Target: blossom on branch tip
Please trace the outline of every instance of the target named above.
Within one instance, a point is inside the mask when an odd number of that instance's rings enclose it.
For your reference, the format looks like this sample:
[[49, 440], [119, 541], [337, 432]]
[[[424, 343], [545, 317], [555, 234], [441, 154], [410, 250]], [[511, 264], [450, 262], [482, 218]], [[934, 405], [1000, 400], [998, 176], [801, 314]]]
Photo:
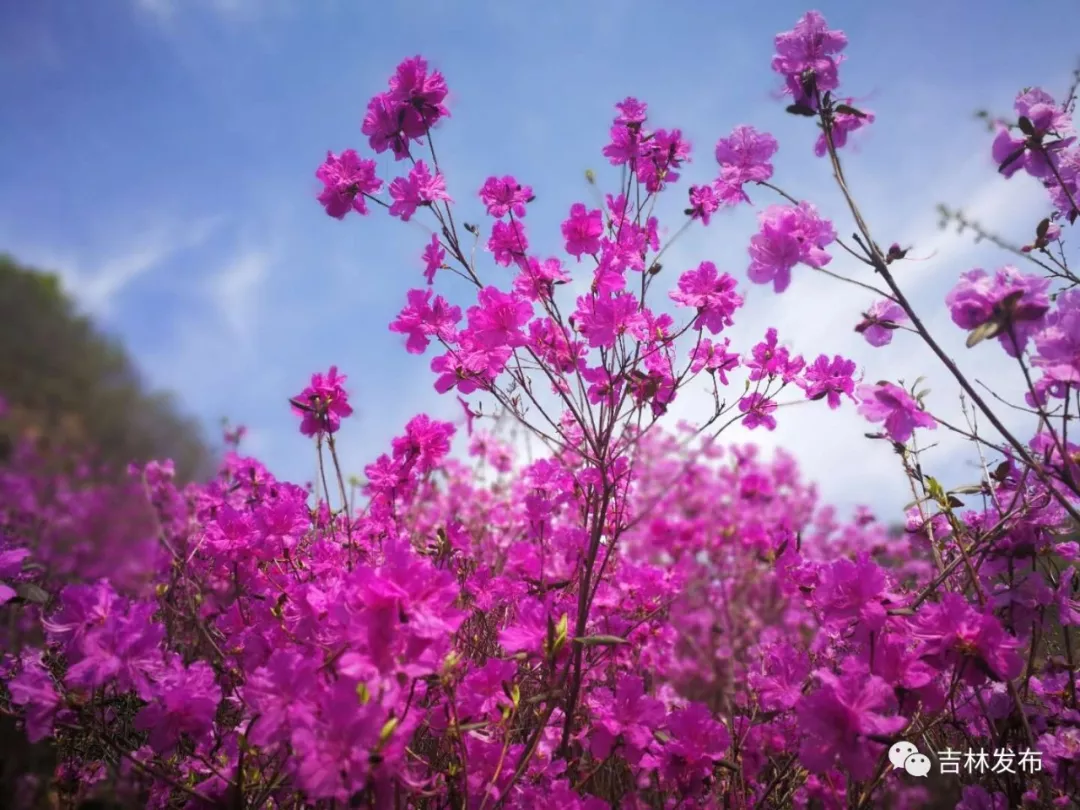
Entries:
[[875, 385], [863, 384], [856, 389], [856, 396], [860, 401], [858, 411], [871, 422], [883, 422], [886, 433], [894, 442], [905, 443], [911, 438], [915, 428], [920, 427], [932, 430], [937, 428], [937, 422], [910, 394], [892, 383], [880, 382]]
[[293, 412], [299, 414], [302, 418], [300, 430], [304, 435], [311, 436], [334, 433], [339, 431], [341, 419], [352, 414], [353, 410], [348, 401], [348, 396], [343, 386], [346, 377], [338, 373], [336, 366], [331, 366], [328, 374], [316, 373], [312, 375], [310, 384], [298, 395], [291, 400]]
[[354, 210], [361, 214], [367, 214], [368, 210], [364, 196], [378, 192], [382, 186], [382, 181], [375, 175], [375, 161], [360, 158], [355, 150], [349, 149], [338, 155], [328, 152], [326, 159], [316, 172], [316, 177], [325, 185], [317, 200], [325, 207], [327, 215], [342, 220], [349, 210]]

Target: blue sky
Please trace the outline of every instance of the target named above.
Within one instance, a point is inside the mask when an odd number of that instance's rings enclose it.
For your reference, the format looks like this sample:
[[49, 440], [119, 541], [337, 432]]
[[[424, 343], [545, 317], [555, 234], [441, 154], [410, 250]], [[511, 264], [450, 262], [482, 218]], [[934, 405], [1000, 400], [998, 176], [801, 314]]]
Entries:
[[[358, 473], [419, 410], [457, 418], [454, 398], [435, 395], [426, 357], [409, 356], [387, 326], [420, 278], [424, 231], [383, 217], [331, 221], [316, 204], [314, 170], [328, 149], [367, 148], [359, 129], [364, 107], [402, 58], [421, 52], [448, 77], [452, 115], [437, 133], [440, 158], [463, 217], [483, 220], [474, 193], [489, 174], [514, 173], [539, 196], [529, 220], [531, 238], [548, 256], [559, 249], [558, 223], [584, 191], [584, 168], [610, 179], [600, 157], [614, 103], [630, 93], [648, 101], [654, 126], [681, 127], [696, 147], [686, 182], [710, 179], [714, 141], [742, 122], [772, 131], [780, 141], [776, 180], [793, 194], [815, 200], [843, 234], [850, 231], [824, 162], [812, 157], [813, 126], [784, 113], [769, 66], [775, 32], [788, 29], [809, 6], [779, 0], [758, 4], [708, 2], [384, 3], [280, 0], [44, 0], [0, 5], [0, 156], [0, 250], [61, 274], [84, 308], [124, 340], [152, 384], [171, 389], [214, 432], [221, 415], [251, 428], [250, 448], [282, 475], [306, 481], [314, 469], [313, 454], [286, 405], [312, 372], [336, 363], [348, 375], [357, 413], [342, 438], [347, 467]], [[933, 314], [930, 325], [952, 351], [963, 353], [962, 338], [938, 302], [960, 273], [975, 266], [998, 267], [1006, 258], [938, 229], [934, 204], [948, 202], [1021, 242], [1046, 206], [1033, 182], [995, 178], [989, 155], [990, 136], [971, 115], [976, 106], [1007, 112], [1019, 87], [1038, 84], [1060, 94], [1080, 52], [1074, 40], [1080, 13], [1059, 2], [969, 3], [935, 1], [902, 3], [827, 2], [815, 6], [850, 37], [842, 86], [879, 117], [847, 157], [854, 189], [880, 241], [910, 243], [927, 261], [904, 265], [904, 284]], [[798, 352], [848, 353], [864, 367], [868, 379], [928, 376], [935, 410], [958, 414], [955, 389], [907, 334], [885, 350], [870, 351], [850, 330], [871, 298], [802, 269], [787, 294], [752, 288], [733, 340], [747, 348], [772, 324]], [[909, 498], [890, 451], [861, 437], [868, 427], [848, 406], [837, 414], [810, 405], [783, 412], [775, 435], [732, 433], [792, 449], [829, 499], [845, 507], [860, 501], [893, 511]], [[669, 255], [681, 272], [706, 257], [745, 280], [746, 244], [756, 222], [748, 208], [719, 217], [710, 229], [693, 229]], [[964, 369], [1008, 394], [1016, 378], [995, 346], [961, 354]], [[977, 475], [959, 444], [945, 440], [935, 452], [951, 483], [970, 483]], [[695, 417], [705, 400], [686, 397], [673, 416]], [[384, 154], [378, 162], [387, 179], [399, 168]], [[834, 270], [860, 272], [839, 257]], [[669, 204], [682, 208], [683, 188]]]

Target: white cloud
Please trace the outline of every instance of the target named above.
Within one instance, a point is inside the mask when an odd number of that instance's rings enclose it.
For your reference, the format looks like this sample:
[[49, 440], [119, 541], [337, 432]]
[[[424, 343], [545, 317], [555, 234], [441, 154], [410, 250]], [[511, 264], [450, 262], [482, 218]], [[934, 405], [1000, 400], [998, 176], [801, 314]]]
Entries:
[[[931, 393], [927, 404], [936, 415], [966, 429], [956, 380], [917, 335], [898, 331], [890, 345], [876, 350], [852, 330], [860, 314], [875, 297], [872, 293], [798, 267], [791, 287], [779, 297], [759, 285], [744, 286], [747, 302], [735, 327], [733, 340], [743, 349], [762, 337], [769, 326], [777, 326], [781, 340], [811, 360], [819, 353], [840, 354], [856, 361], [868, 382], [884, 379], [912, 384], [922, 375]], [[888, 443], [869, 441], [864, 434], [879, 429], [859, 416], [848, 401], [835, 413], [819, 402], [779, 409], [777, 430], [747, 430], [738, 425], [724, 434], [727, 441], [751, 441], [767, 449], [784, 448], [796, 458], [806, 479], [819, 483], [824, 501], [843, 506], [866, 503], [893, 519], [897, 508], [912, 499], [899, 462]], [[914, 245], [911, 255], [923, 260], [894, 264], [896, 279], [933, 336], [971, 381], [978, 380], [1013, 403], [1023, 401], [1023, 380], [1016, 365], [992, 342], [968, 350], [964, 345], [965, 334], [952, 323], [943, 299], [961, 273], [976, 266], [985, 250], [974, 243], [972, 234], [939, 229], [932, 209], [917, 222], [905, 227], [899, 222], [870, 223], [878, 239], [898, 232], [902, 246]], [[1034, 223], [1045, 208], [1045, 193], [1037, 184], [992, 177], [965, 194], [968, 178], [981, 164], [973, 160], [933, 190], [947, 200], [961, 200], [965, 214], [991, 232], [1007, 231], [1017, 223]], [[968, 441], [940, 427], [932, 433], [920, 431], [921, 446], [937, 445], [925, 455], [930, 469], [965, 480], [950, 481], [954, 485], [977, 482], [978, 455]], [[672, 416], [698, 421], [711, 412], [712, 402], [703, 392], [690, 394], [674, 406]], [[837, 249], [831, 269], [884, 289], [870, 270]], [[1028, 417], [993, 400], [976, 386], [1008, 428], [1025, 441]], [[985, 418], [979, 418], [980, 436], [999, 440]], [[997, 254], [988, 268], [1010, 263], [1009, 255]], [[802, 392], [795, 391], [780, 399], [799, 400]], [[838, 227], [848, 219], [835, 212]], [[741, 386], [728, 395], [741, 394]]]
[[166, 26], [174, 22], [178, 16], [184, 13], [196, 11], [205, 11], [232, 22], [249, 20], [264, 11], [271, 5], [270, 0], [133, 0], [135, 6], [138, 11], [150, 17], [160, 25]]
[[67, 292], [72, 295], [80, 308], [92, 316], [105, 319], [112, 315], [118, 298], [134, 283], [177, 254], [204, 244], [221, 225], [220, 219], [205, 219], [181, 225], [161, 225], [143, 231], [133, 242], [112, 247], [97, 258], [87, 257], [87, 251], [58, 250], [30, 245], [18, 246], [11, 251], [20, 261], [45, 271], [58, 273]]
[[241, 252], [228, 262], [219, 273], [210, 280], [207, 291], [222, 322], [237, 340], [245, 343], [251, 339], [258, 315], [259, 285], [266, 276], [272, 260], [271, 254], [263, 249]]

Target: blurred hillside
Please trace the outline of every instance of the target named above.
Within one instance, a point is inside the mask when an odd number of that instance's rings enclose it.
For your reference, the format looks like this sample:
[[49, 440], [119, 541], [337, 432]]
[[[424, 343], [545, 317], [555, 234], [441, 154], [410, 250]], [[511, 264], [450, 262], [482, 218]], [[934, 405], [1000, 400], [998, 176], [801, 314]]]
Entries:
[[0, 421], [0, 460], [13, 436], [28, 433], [48, 443], [90, 451], [95, 459], [113, 469], [122, 470], [128, 462], [173, 458], [179, 478], [184, 481], [201, 479], [213, 473], [214, 457], [197, 422], [182, 415], [170, 394], [146, 389], [139, 373], [122, 345], [99, 330], [87, 317], [81, 315], [55, 275], [20, 265], [9, 256], [0, 255], [0, 395], [7, 404], [7, 414]]

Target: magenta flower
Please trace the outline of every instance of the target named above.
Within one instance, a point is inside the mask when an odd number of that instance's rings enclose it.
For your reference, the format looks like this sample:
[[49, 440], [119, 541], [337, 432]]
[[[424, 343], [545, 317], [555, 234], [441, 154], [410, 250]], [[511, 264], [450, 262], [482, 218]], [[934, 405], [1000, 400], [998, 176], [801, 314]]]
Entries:
[[622, 738], [621, 754], [632, 764], [637, 764], [653, 742], [653, 729], [658, 727], [664, 722], [666, 713], [663, 704], [645, 694], [643, 678], [624, 674], [619, 677], [613, 694], [597, 701], [589, 742], [591, 755], [603, 760], [610, 754], [617, 739]]
[[311, 436], [337, 432], [340, 427], [341, 419], [352, 414], [353, 410], [348, 403], [348, 396], [342, 385], [347, 377], [338, 374], [337, 366], [331, 366], [328, 374], [316, 373], [312, 375], [310, 384], [301, 393], [291, 400], [293, 411], [302, 416], [301, 431], [304, 435]]
[[714, 771], [716, 761], [724, 757], [731, 745], [731, 736], [727, 728], [715, 719], [707, 707], [700, 703], [693, 702], [669, 714], [667, 728], [670, 738], [659, 757], [661, 774], [667, 781], [695, 788]]
[[449, 304], [440, 296], [436, 296], [432, 302], [432, 290], [412, 289], [407, 294], [407, 305], [389, 327], [390, 331], [408, 335], [406, 349], [409, 353], [422, 354], [427, 348], [433, 337], [445, 343], [453, 343], [457, 338], [457, 324], [462, 316], [460, 308]]
[[[0, 579], [4, 580], [13, 581], [20, 576], [23, 566], [23, 561], [31, 554], [28, 548], [11, 548], [0, 551]], [[16, 591], [3, 581], [0, 581], [0, 607], [16, 597]]]
[[806, 367], [803, 378], [796, 381], [804, 390], [808, 400], [818, 400], [826, 398], [830, 409], [839, 408], [842, 394], [854, 401], [853, 395], [855, 383], [853, 377], [856, 370], [855, 362], [836, 355], [831, 360], [824, 353]]
[[496, 218], [501, 218], [510, 213], [519, 218], [524, 217], [527, 212], [526, 204], [533, 199], [533, 191], [531, 187], [520, 184], [513, 176], [506, 176], [499, 178], [492, 176], [487, 179], [479, 193], [481, 199], [485, 206], [489, 215]]
[[1045, 326], [1034, 334], [1036, 353], [1032, 363], [1044, 370], [1044, 383], [1080, 384], [1080, 291], [1073, 289], [1062, 292], [1057, 298], [1056, 307], [1045, 319]]
[[[960, 281], [945, 297], [954, 323], [967, 330], [986, 330], [986, 337], [997, 336], [1003, 348], [1011, 357], [1024, 350], [1028, 339], [1039, 327], [1042, 319], [1049, 309], [1049, 279], [1021, 274], [1015, 267], [1005, 266], [991, 276], [981, 269], [974, 269], [963, 274]], [[969, 345], [975, 344], [969, 338]]]
[[1065, 626], [1071, 626], [1080, 625], [1080, 599], [1074, 598], [1074, 579], [1075, 569], [1072, 565], [1063, 570], [1060, 576], [1059, 584], [1055, 591], [1055, 601], [1058, 611], [1058, 618], [1060, 623]]
[[801, 262], [817, 269], [823, 267], [832, 260], [824, 248], [836, 239], [831, 223], [819, 217], [815, 208], [806, 202], [796, 206], [770, 206], [759, 215], [760, 231], [751, 238], [749, 249], [751, 261], [748, 273], [750, 280], [758, 284], [772, 283], [776, 293], [784, 292], [790, 284], [792, 268]]
[[51, 735], [53, 731], [54, 718], [61, 702], [52, 677], [42, 661], [41, 652], [24, 652], [21, 658], [21, 668], [18, 674], [6, 682], [11, 698], [11, 704], [22, 708], [25, 714], [25, 729], [29, 742], [36, 743]]
[[[1073, 127], [1069, 114], [1058, 106], [1051, 95], [1037, 87], [1020, 93], [1013, 104], [1018, 117], [1026, 119], [1029, 130], [1016, 135], [1007, 127], [1001, 126], [992, 145], [992, 156], [1000, 171], [1006, 177], [1010, 177], [1021, 169], [1035, 177], [1056, 184], [1049, 158], [1056, 163], [1060, 160], [1062, 150], [1071, 145], [1075, 140]], [[1059, 136], [1052, 141], [1047, 138], [1052, 135]]]
[[165, 628], [151, 619], [156, 609], [156, 604], [141, 602], [132, 604], [125, 613], [111, 613], [102, 624], [86, 633], [70, 656], [70, 663], [64, 682], [71, 688], [88, 691], [113, 683], [122, 691], [133, 690], [146, 701], [152, 697], [151, 682], [161, 672], [163, 665], [161, 644], [165, 634]]
[[777, 52], [772, 61], [772, 69], [785, 78], [785, 93], [793, 95], [795, 102], [817, 109], [816, 92], [835, 91], [839, 85], [837, 68], [843, 58], [839, 53], [847, 46], [847, 36], [841, 31], [828, 29], [824, 18], [818, 11], [809, 11], [798, 21], [793, 30], [779, 34], [775, 37], [775, 47]]
[[723, 343], [713, 343], [709, 338], [702, 338], [691, 351], [691, 372], [696, 373], [705, 370], [718, 376], [723, 385], [729, 384], [727, 372], [737, 368], [740, 362], [739, 354], [726, 351], [730, 343], [730, 338], [725, 338]]
[[844, 559], [838, 560], [823, 569], [819, 586], [814, 594], [814, 600], [827, 622], [859, 622], [865, 629], [873, 631], [880, 630], [887, 618], [883, 602], [889, 598], [885, 572], [864, 554], [855, 561]]
[[932, 415], [922, 409], [919, 403], [909, 394], [897, 386], [887, 382], [881, 382], [875, 385], [866, 384], [858, 387], [855, 394], [861, 402], [858, 412], [873, 423], [884, 422], [885, 431], [892, 440], [901, 443], [907, 442], [911, 437], [915, 428], [922, 427], [931, 430], [936, 429], [937, 424]]
[[976, 687], [989, 677], [999, 681], [1018, 677], [1024, 665], [1017, 651], [1020, 643], [1005, 631], [996, 617], [990, 613], [980, 613], [958, 593], [945, 593], [940, 602], [922, 610], [916, 620], [915, 637], [920, 640], [919, 654], [927, 662], [940, 668], [953, 668], [962, 672], [963, 680]]
[[439, 374], [435, 384], [436, 391], [443, 393], [455, 387], [463, 394], [468, 394], [480, 388], [487, 389], [497, 376], [503, 372], [513, 351], [509, 346], [489, 347], [479, 344], [468, 334], [460, 336], [458, 347], [432, 360], [431, 369]]
[[494, 223], [491, 236], [487, 245], [488, 249], [493, 255], [494, 261], [501, 266], [507, 267], [514, 263], [520, 263], [524, 261], [528, 245], [524, 224], [518, 220], [506, 222], [500, 220]]
[[979, 785], [967, 785], [962, 788], [961, 800], [953, 810], [1009, 810], [1008, 796], [1001, 792], [990, 793]]
[[627, 333], [639, 340], [646, 340], [646, 321], [640, 310], [637, 298], [633, 294], [621, 293], [616, 295], [584, 296], [579, 297], [574, 315], [579, 331], [588, 341], [591, 347], [612, 347], [620, 336]]
[[708, 329], [713, 335], [721, 332], [725, 327], [733, 325], [732, 315], [743, 303], [743, 299], [736, 291], [737, 281], [727, 273], [719, 274], [713, 262], [704, 261], [696, 268], [683, 273], [678, 282], [678, 289], [669, 293], [671, 299], [680, 305], [697, 309], [698, 314], [693, 324], [694, 329]]
[[422, 257], [425, 264], [424, 275], [428, 285], [432, 285], [437, 271], [445, 267], [446, 253], [437, 234], [433, 234], [429, 243], [425, 248]]
[[750, 381], [779, 377], [786, 383], [793, 382], [805, 365], [804, 359], [800, 356], [791, 357], [789, 350], [785, 347], [778, 345], [778, 332], [773, 326], [767, 330], [765, 339], [752, 348], [750, 357], [745, 364], [750, 371]]
[[875, 347], [881, 347], [891, 342], [893, 333], [900, 324], [908, 320], [906, 313], [899, 304], [889, 299], [879, 299], [863, 314], [863, 319], [855, 328], [856, 332], [862, 334], [868, 343]]
[[600, 249], [600, 241], [603, 234], [603, 215], [599, 209], [588, 211], [583, 203], [576, 203], [571, 207], [570, 216], [561, 225], [566, 251], [580, 260], [582, 254], [595, 255]]
[[389, 91], [375, 96], [370, 102], [362, 124], [362, 133], [369, 137], [369, 143], [376, 152], [392, 150], [397, 160], [409, 157], [409, 142], [419, 140], [442, 118], [450, 114], [443, 103], [448, 91], [443, 75], [435, 70], [429, 74], [426, 60], [418, 56], [401, 62], [389, 83]]
[[446, 193], [445, 180], [440, 172], [432, 175], [427, 165], [422, 159], [414, 164], [407, 177], [396, 178], [390, 185], [389, 192], [394, 201], [389, 208], [390, 215], [398, 217], [408, 222], [418, 207], [432, 204], [438, 201], [449, 201], [451, 197]]
[[343, 219], [349, 210], [354, 210], [362, 215], [369, 213], [364, 196], [378, 192], [382, 186], [382, 182], [375, 174], [376, 169], [374, 161], [359, 158], [355, 150], [349, 149], [336, 156], [328, 151], [326, 161], [316, 170], [316, 176], [324, 185], [324, 189], [317, 198], [324, 207], [327, 214], [338, 219]]
[[525, 345], [525, 336], [521, 330], [532, 316], [533, 307], [530, 302], [512, 293], [504, 293], [491, 285], [478, 292], [478, 305], [470, 308], [467, 313], [468, 323], [468, 335], [477, 345], [489, 348], [496, 348], [507, 346], [513, 348]]
[[513, 288], [516, 293], [531, 301], [545, 300], [550, 301], [554, 293], [554, 286], [565, 284], [571, 280], [569, 275], [564, 269], [560, 260], [556, 258], [551, 258], [541, 261], [533, 257], [529, 257], [514, 282]]
[[216, 683], [213, 669], [204, 661], [196, 661], [187, 669], [176, 659], [154, 686], [155, 697], [135, 716], [134, 725], [136, 729], [149, 732], [149, 744], [160, 753], [171, 752], [185, 733], [197, 741], [212, 729], [215, 715], [222, 697], [221, 689]]
[[817, 670], [814, 674], [821, 685], [816, 691], [802, 698], [797, 707], [800, 733], [804, 735], [799, 754], [800, 763], [812, 772], [822, 773], [833, 767], [837, 760], [858, 780], [869, 779], [883, 746], [868, 739], [868, 735], [891, 735], [903, 729], [907, 723], [906, 718], [889, 714], [896, 707], [893, 689], [879, 677], [854, 671], [838, 676], [826, 670]]
[[769, 650], [765, 658], [763, 671], [751, 671], [748, 684], [757, 692], [761, 708], [766, 711], [779, 711], [792, 709], [801, 699], [805, 681], [810, 671], [809, 660], [805, 652], [799, 651], [787, 643]]
[[777, 408], [777, 403], [760, 392], [754, 392], [740, 399], [737, 408], [745, 415], [741, 421], [748, 429], [753, 429], [759, 426], [763, 426], [768, 430], [774, 430], [777, 424], [776, 419], [771, 415]]
[[721, 168], [720, 178], [724, 184], [737, 189], [741, 198], [749, 201], [742, 189], [743, 185], [750, 182], [763, 182], [769, 180], [773, 173], [772, 158], [778, 149], [778, 144], [775, 138], [767, 133], [760, 133], [752, 126], [740, 125], [735, 128], [729, 136], [718, 141], [715, 148], [715, 157]]
[[712, 214], [727, 204], [731, 204], [730, 195], [725, 196], [718, 191], [718, 184], [712, 185], [693, 185], [689, 191], [689, 199], [690, 207], [687, 212], [691, 219], [700, 219], [705, 226], [710, 224]]
[[[833, 114], [832, 137], [833, 145], [838, 150], [845, 146], [850, 134], [874, 122], [875, 118], [874, 113], [861, 108], [856, 112], [843, 111], [839, 110]], [[824, 157], [828, 151], [828, 142], [823, 131], [818, 137], [814, 147], [814, 154], [819, 157]], [[854, 103], [854, 99], [845, 99], [845, 105], [849, 107]]]

